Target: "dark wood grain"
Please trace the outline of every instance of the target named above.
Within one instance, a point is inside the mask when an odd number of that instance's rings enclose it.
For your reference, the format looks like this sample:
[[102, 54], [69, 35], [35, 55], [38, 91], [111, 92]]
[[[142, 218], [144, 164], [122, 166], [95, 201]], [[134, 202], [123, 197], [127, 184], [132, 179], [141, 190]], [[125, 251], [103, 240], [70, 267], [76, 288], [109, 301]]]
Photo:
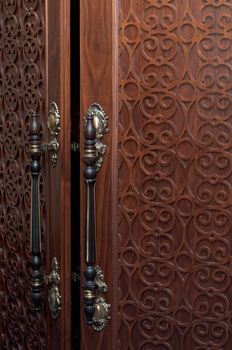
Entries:
[[48, 85], [47, 104], [47, 109], [54, 100], [59, 106], [61, 118], [60, 149], [56, 168], [49, 166], [49, 182], [48, 186], [49, 196], [49, 233], [48, 260], [47, 265], [51, 264], [53, 257], [56, 256], [60, 266], [62, 307], [60, 317], [55, 321], [50, 319], [50, 325], [49, 340], [51, 349], [70, 349], [71, 345], [71, 244], [70, 205], [70, 133], [70, 20], [69, 1], [65, 0], [59, 1], [52, 0], [47, 2], [47, 54], [47, 81]]
[[[100, 103], [110, 117], [110, 134], [105, 138], [108, 147], [103, 168], [97, 180], [97, 232], [98, 260], [104, 271], [109, 288], [109, 300], [112, 305], [112, 319], [108, 327], [100, 334], [96, 334], [83, 325], [82, 348], [143, 350], [148, 349], [230, 349], [232, 344], [231, 321], [231, 204], [232, 193], [231, 138], [231, 72], [232, 42], [230, 33], [232, 28], [230, 1], [212, 2], [202, 1], [140, 1], [126, 0], [107, 2], [81, 0], [81, 109], [83, 115], [93, 102]], [[85, 197], [82, 179], [82, 200], [82, 204]], [[119, 16], [115, 16], [119, 5]], [[82, 217], [86, 216], [82, 208]], [[117, 82], [118, 69], [120, 78]]]
[[[117, 46], [113, 37], [116, 33], [116, 5], [114, 1], [100, 0], [94, 0], [90, 2], [86, 0], [80, 0], [80, 25], [81, 31], [80, 35], [81, 67], [81, 114], [84, 116], [91, 104], [95, 102], [101, 105], [109, 117], [109, 124], [110, 132], [104, 139], [104, 143], [107, 144], [107, 150], [104, 159], [104, 164], [97, 177], [96, 188], [96, 210], [97, 262], [102, 268], [104, 272], [106, 281], [109, 287], [109, 292], [106, 297], [111, 306], [112, 310], [116, 310], [116, 305], [117, 299], [115, 295], [116, 291], [115, 281], [113, 277], [116, 273], [115, 268], [116, 258], [114, 255], [115, 249], [113, 249], [117, 235], [117, 223], [114, 215], [117, 208], [117, 196], [115, 182], [115, 178], [117, 175], [117, 165], [116, 161], [117, 151], [117, 128], [113, 128], [117, 123], [117, 94], [116, 92], [117, 86], [114, 79], [117, 75], [117, 67], [114, 66], [114, 57], [118, 57], [115, 53]], [[82, 321], [82, 349], [115, 349], [116, 313], [112, 312], [110, 324], [100, 333], [95, 332]], [[81, 228], [82, 246], [81, 248], [83, 272], [84, 266], [85, 238], [85, 200], [86, 196], [84, 186], [84, 180], [82, 176], [81, 181]], [[83, 148], [83, 124], [81, 124], [81, 145]]]
[[65, 307], [62, 314], [61, 335], [61, 349], [71, 349], [71, 217], [71, 207], [70, 209], [71, 201], [70, 195], [71, 187], [71, 161], [70, 159], [71, 137], [70, 94], [70, 43], [70, 0], [64, 0], [60, 2], [61, 6], [59, 14], [61, 23], [61, 38], [60, 42], [61, 64], [60, 75], [61, 87], [61, 112], [63, 116], [63, 122], [61, 138], [63, 147], [62, 162], [63, 162], [62, 173], [61, 190], [62, 196], [61, 200], [63, 206], [61, 212], [61, 237], [60, 244], [62, 257], [61, 262], [63, 279], [62, 292], [63, 300]]
[[[0, 104], [0, 172], [1, 176], [0, 203], [0, 220], [1, 224], [0, 235], [0, 302], [1, 306], [0, 327], [0, 350], [19, 349], [70, 349], [71, 302], [70, 293], [71, 266], [70, 241], [70, 50], [70, 13], [68, 0], [56, 1], [33, 1], [0, 2], [0, 30], [2, 34], [0, 40], [1, 79]], [[42, 125], [42, 142], [50, 142], [46, 124], [50, 105], [54, 101], [58, 104], [61, 115], [61, 130], [59, 159], [55, 169], [50, 166], [49, 154], [42, 157], [42, 177], [40, 183], [41, 200], [42, 262], [41, 273], [49, 274], [54, 255], [58, 258], [61, 276], [62, 310], [58, 321], [52, 321], [47, 304], [47, 289], [42, 290], [42, 309], [40, 313], [34, 311], [31, 301], [30, 276], [30, 204], [31, 192], [30, 169], [28, 150], [28, 137], [31, 112], [37, 111]], [[39, 249], [34, 246], [34, 251]]]
[[[1, 78], [0, 99], [0, 306], [1, 310], [0, 317], [0, 350], [19, 349], [47, 349], [47, 329], [46, 312], [39, 313], [34, 311], [31, 299], [30, 276], [30, 228], [31, 194], [30, 159], [28, 151], [29, 128], [32, 110], [39, 114], [43, 130], [45, 129], [46, 112], [45, 114], [46, 96], [45, 53], [46, 37], [44, 21], [45, 17], [45, 1], [33, 1], [27, 2], [0, 2], [0, 74]], [[42, 175], [40, 184], [41, 196], [42, 267], [41, 271], [46, 269], [46, 238], [48, 226], [46, 221], [47, 205], [46, 183], [48, 178], [45, 170], [44, 161], [42, 161]]]

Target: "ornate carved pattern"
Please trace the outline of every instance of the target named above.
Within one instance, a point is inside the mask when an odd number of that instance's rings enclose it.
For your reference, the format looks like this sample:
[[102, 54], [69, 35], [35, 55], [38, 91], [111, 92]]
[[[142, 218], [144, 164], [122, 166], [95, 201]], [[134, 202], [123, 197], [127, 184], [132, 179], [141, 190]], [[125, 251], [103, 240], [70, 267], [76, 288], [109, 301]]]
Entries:
[[120, 276], [119, 311], [120, 322], [118, 339], [120, 349], [141, 350], [187, 350], [230, 350], [232, 345], [232, 309], [231, 258], [232, 226], [232, 78], [232, 0], [120, 0], [120, 155], [120, 249], [119, 254]]
[[[19, 349], [46, 349], [46, 328], [43, 316], [34, 312], [31, 302], [31, 293], [29, 279], [29, 268], [28, 264], [31, 260], [29, 251], [30, 207], [31, 186], [29, 160], [27, 152], [27, 145], [30, 115], [32, 110], [36, 110], [40, 116], [44, 114], [44, 97], [45, 92], [44, 75], [45, 66], [44, 53], [44, 0], [0, 0], [0, 133], [0, 316], [0, 350]], [[43, 190], [41, 201], [43, 214], [42, 231], [45, 231], [45, 199]]]

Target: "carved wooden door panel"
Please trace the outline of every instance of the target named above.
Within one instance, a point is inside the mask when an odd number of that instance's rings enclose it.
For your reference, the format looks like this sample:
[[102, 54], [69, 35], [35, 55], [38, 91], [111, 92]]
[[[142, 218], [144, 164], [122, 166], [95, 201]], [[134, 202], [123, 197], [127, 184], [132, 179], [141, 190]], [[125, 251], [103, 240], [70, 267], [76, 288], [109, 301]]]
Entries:
[[[121, 0], [117, 1], [99, 0], [88, 1], [81, 0], [81, 61], [82, 115], [93, 102], [99, 102], [109, 116], [109, 133], [104, 138], [107, 148], [102, 168], [97, 176], [96, 193], [97, 247], [97, 262], [103, 269], [109, 289], [106, 299], [111, 305], [111, 320], [104, 330], [97, 333], [83, 321], [82, 349], [108, 349], [139, 350], [193, 349], [230, 350], [232, 345], [231, 319], [232, 311], [231, 255], [232, 213], [232, 129], [231, 125], [232, 97], [232, 1], [194, 0]], [[82, 227], [83, 248], [85, 239], [83, 218]], [[82, 202], [85, 198], [85, 192], [83, 187]]]
[[[70, 345], [70, 264], [69, 185], [69, 155], [70, 151], [69, 136], [69, 26], [69, 1], [16, 0], [10, 1], [0, 1], [0, 311], [0, 350], [68, 349]], [[31, 300], [30, 271], [31, 254], [30, 248], [31, 185], [30, 168], [30, 158], [28, 154], [28, 146], [29, 128], [32, 111], [36, 111], [42, 124], [42, 142], [48, 142], [50, 137], [46, 125], [51, 102], [56, 102], [60, 109], [61, 121], [60, 147], [57, 164], [54, 169], [50, 164], [49, 154], [43, 156], [42, 165], [42, 174], [40, 190], [41, 194], [42, 263], [41, 273], [50, 274], [52, 258], [57, 257], [59, 264], [61, 281], [60, 286], [62, 301], [62, 310], [57, 320], [52, 320], [47, 301], [47, 288], [43, 286], [42, 302], [43, 306], [41, 313], [35, 312]]]

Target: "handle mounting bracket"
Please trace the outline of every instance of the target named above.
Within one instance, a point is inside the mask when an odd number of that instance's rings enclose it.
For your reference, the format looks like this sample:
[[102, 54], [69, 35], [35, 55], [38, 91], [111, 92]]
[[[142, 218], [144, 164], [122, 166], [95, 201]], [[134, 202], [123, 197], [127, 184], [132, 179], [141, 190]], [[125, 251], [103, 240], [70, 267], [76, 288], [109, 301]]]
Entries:
[[108, 287], [106, 283], [105, 282], [103, 273], [102, 269], [98, 266], [96, 266], [95, 271], [96, 269], [96, 274], [95, 281], [97, 286], [96, 291], [95, 307], [95, 311], [93, 317], [93, 324], [92, 326], [95, 331], [101, 331], [107, 324], [110, 319], [110, 304], [106, 303], [104, 296], [104, 294], [108, 292]]
[[58, 262], [56, 257], [54, 257], [52, 263], [51, 268], [51, 272], [49, 275], [45, 276], [45, 280], [46, 284], [50, 285], [48, 292], [48, 303], [51, 313], [53, 319], [57, 319], [60, 313], [61, 309], [61, 297], [59, 289], [60, 281], [59, 269]]
[[109, 117], [106, 114], [102, 107], [97, 103], [93, 103], [89, 108], [87, 114], [84, 119], [84, 127], [86, 127], [87, 123], [87, 116], [91, 116], [93, 117], [93, 121], [96, 131], [96, 142], [95, 146], [96, 146], [97, 157], [95, 166], [97, 171], [101, 169], [103, 162], [103, 157], [105, 153], [106, 149], [106, 145], [102, 143], [101, 139], [102, 139], [107, 132], [109, 132], [108, 125], [108, 121]]
[[47, 125], [50, 132], [51, 138], [51, 139], [49, 143], [43, 143], [41, 146], [41, 150], [44, 152], [50, 152], [52, 166], [55, 167], [57, 163], [59, 147], [58, 137], [61, 129], [60, 122], [61, 119], [58, 106], [55, 102], [52, 102], [49, 111]]
[[83, 286], [84, 292], [84, 309], [86, 321], [86, 324], [92, 327], [95, 331], [100, 331], [107, 325], [110, 318], [110, 305], [105, 302], [105, 293], [107, 292], [108, 288], [104, 280], [104, 276], [101, 268], [96, 265], [96, 223], [95, 192], [96, 178], [98, 172], [102, 166], [104, 153], [105, 155], [106, 147], [101, 141], [105, 133], [108, 132], [108, 118], [100, 105], [94, 102], [90, 107], [84, 119], [84, 136], [85, 136], [83, 161], [85, 164], [84, 172], [83, 172], [86, 185], [86, 243], [86, 250], [85, 259], [86, 267], [84, 273], [84, 282]]

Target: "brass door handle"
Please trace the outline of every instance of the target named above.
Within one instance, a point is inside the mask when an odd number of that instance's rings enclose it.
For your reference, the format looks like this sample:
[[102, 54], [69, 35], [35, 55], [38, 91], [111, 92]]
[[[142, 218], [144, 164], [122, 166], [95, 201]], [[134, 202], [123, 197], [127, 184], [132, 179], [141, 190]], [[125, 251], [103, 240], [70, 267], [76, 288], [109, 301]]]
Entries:
[[48, 292], [48, 301], [52, 316], [54, 319], [58, 317], [61, 309], [61, 299], [59, 289], [60, 280], [58, 263], [56, 258], [53, 259], [51, 272], [47, 277], [41, 270], [41, 235], [40, 212], [40, 187], [41, 165], [41, 157], [44, 151], [41, 139], [41, 126], [39, 122], [38, 116], [34, 111], [32, 114], [30, 126], [29, 149], [29, 153], [31, 157], [31, 180], [32, 184], [31, 191], [31, 228], [30, 247], [32, 258], [31, 262], [32, 272], [31, 277], [32, 299], [33, 304], [36, 311], [40, 311], [42, 308], [42, 302], [41, 295], [44, 283], [45, 282], [50, 285]]
[[84, 290], [84, 307], [85, 317], [87, 325], [91, 326], [94, 330], [99, 331], [103, 329], [107, 324], [110, 317], [109, 311], [110, 305], [105, 302], [104, 295], [107, 291], [107, 286], [104, 280], [104, 276], [100, 267], [96, 266], [96, 230], [95, 195], [95, 187], [97, 174], [101, 167], [103, 162], [103, 157], [106, 147], [101, 141], [102, 138], [108, 130], [108, 124], [107, 117], [101, 106], [97, 104], [93, 104], [89, 109], [84, 119], [84, 134], [85, 138], [83, 162], [85, 163], [84, 173], [84, 177], [86, 185], [86, 245], [85, 260], [86, 266], [84, 274], [85, 279], [83, 288]]

